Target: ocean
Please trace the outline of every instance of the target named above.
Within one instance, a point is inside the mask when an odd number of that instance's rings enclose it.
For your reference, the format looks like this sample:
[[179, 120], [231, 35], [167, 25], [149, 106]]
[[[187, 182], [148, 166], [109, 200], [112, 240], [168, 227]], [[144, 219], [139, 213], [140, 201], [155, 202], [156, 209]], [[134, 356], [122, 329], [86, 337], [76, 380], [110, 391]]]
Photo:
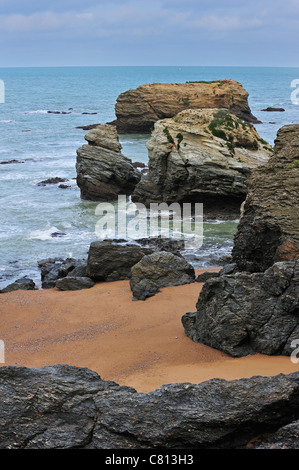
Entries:
[[[0, 164], [0, 288], [25, 275], [39, 282], [40, 278], [37, 261], [47, 257], [76, 258], [86, 258], [90, 242], [96, 240], [95, 226], [97, 221], [95, 210], [97, 203], [81, 200], [79, 190], [76, 184], [76, 149], [87, 142], [83, 139], [86, 132], [76, 126], [108, 122], [115, 119], [114, 106], [119, 93], [146, 83], [183, 83], [187, 81], [224, 79], [229, 78], [239, 81], [249, 93], [249, 104], [254, 115], [264, 123], [255, 125], [261, 137], [273, 145], [277, 130], [283, 125], [298, 122], [299, 106], [291, 102], [292, 80], [299, 79], [299, 68], [212, 67], [88, 67], [34, 68], [0, 68], [0, 79], [5, 83], [5, 102], [0, 104], [0, 162], [15, 160], [23, 163]], [[204, 223], [204, 242], [202, 248], [195, 253], [189, 254], [195, 268], [214, 267], [219, 258], [230, 254], [238, 221], [214, 221]], [[121, 135], [122, 153], [135, 161], [148, 162], [146, 145], [149, 135]], [[61, 189], [59, 185], [37, 186], [38, 182], [53, 177], [67, 178], [69, 188]], [[285, 112], [261, 112], [268, 106], [284, 108]], [[66, 114], [47, 113], [48, 111], [61, 112]]]

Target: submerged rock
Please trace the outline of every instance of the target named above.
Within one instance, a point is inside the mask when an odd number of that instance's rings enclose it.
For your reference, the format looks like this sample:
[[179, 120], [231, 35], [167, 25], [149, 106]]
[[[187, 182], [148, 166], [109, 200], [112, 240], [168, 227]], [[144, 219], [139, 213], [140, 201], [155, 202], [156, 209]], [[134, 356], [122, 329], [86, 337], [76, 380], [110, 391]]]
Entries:
[[161, 288], [169, 286], [176, 286], [191, 283], [195, 281], [195, 272], [193, 267], [181, 256], [166, 252], [158, 252], [143, 257], [138, 263], [131, 268], [131, 274], [130, 285], [133, 295], [133, 300], [143, 300], [154, 295], [159, 292]]
[[280, 442], [285, 447], [294, 443], [296, 424], [299, 418], [298, 398], [299, 394], [299, 373], [269, 377], [258, 377], [230, 381], [215, 379], [196, 385], [187, 383], [164, 385], [156, 390], [145, 394], [138, 393], [132, 388], [102, 380], [96, 373], [86, 369], [60, 365], [39, 369], [11, 366], [0, 367], [0, 391], [2, 404], [0, 408], [1, 437], [0, 448], [5, 449], [153, 449], [218, 449], [252, 448], [251, 443], [265, 432], [270, 441], [272, 433], [276, 442], [280, 430]]
[[248, 102], [248, 94], [241, 84], [233, 80], [218, 80], [213, 82], [194, 82], [171, 84], [153, 84], [141, 85], [136, 89], [127, 91], [119, 95], [116, 102], [115, 111], [117, 119], [112, 124], [116, 125], [117, 129], [120, 134], [133, 133], [150, 133], [155, 122], [161, 119], [172, 117], [185, 109], [214, 108], [222, 108], [227, 109], [243, 120], [254, 123], [259, 122], [256, 117], [252, 115]]
[[68, 181], [68, 179], [59, 177], [53, 177], [46, 180], [42, 181], [36, 184], [39, 186], [45, 186], [51, 184], [56, 184], [66, 182]]
[[116, 201], [119, 195], [130, 195], [139, 181], [141, 176], [139, 171], [133, 167], [132, 161], [121, 153], [121, 146], [118, 139], [116, 127], [107, 125], [99, 125], [88, 133], [85, 137], [89, 145], [84, 145], [77, 150], [77, 161], [76, 165], [77, 175], [77, 183], [80, 189], [82, 199], [97, 201]]

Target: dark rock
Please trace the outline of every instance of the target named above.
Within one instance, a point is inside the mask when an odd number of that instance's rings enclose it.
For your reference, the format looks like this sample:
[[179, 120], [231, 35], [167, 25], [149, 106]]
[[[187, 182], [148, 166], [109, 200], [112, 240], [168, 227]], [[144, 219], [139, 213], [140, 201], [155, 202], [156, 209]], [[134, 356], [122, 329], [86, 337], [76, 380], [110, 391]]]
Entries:
[[80, 189], [82, 199], [98, 201], [113, 201], [117, 200], [119, 195], [131, 195], [136, 185], [140, 180], [141, 176], [140, 172], [134, 168], [130, 159], [121, 154], [121, 145], [120, 145], [115, 127], [107, 125], [101, 125], [90, 131], [85, 137], [89, 144], [83, 146], [77, 150], [77, 161], [76, 165], [77, 175], [77, 183]]
[[144, 163], [140, 162], [133, 162], [133, 167], [136, 168], [146, 168], [146, 165]]
[[102, 124], [90, 124], [92, 125], [88, 125], [78, 126], [75, 128], [80, 129], [86, 130], [85, 131], [94, 129]]
[[77, 267], [82, 266], [82, 260], [77, 260], [72, 258], [68, 258], [65, 260], [61, 258], [50, 258], [42, 260], [38, 261], [38, 266], [41, 271], [42, 288], [46, 289], [55, 287], [57, 280], [61, 278], [65, 277], [70, 273]]
[[47, 111], [48, 114], [60, 114], [64, 115], [67, 114], [71, 114], [71, 112], [61, 111]]
[[82, 115], [95, 115], [98, 113], [96, 112], [83, 112]]
[[62, 232], [53, 232], [51, 235], [52, 238], [62, 237], [66, 235], [66, 233]]
[[232, 274], [236, 272], [237, 272], [237, 267], [236, 263], [230, 263], [232, 264], [228, 264], [224, 265], [219, 274], [220, 275], [227, 275]]
[[165, 385], [148, 394], [137, 393], [134, 389], [102, 380], [96, 373], [86, 369], [60, 365], [39, 369], [10, 366], [0, 367], [0, 383], [1, 405], [0, 410], [1, 436], [0, 449], [171, 449], [221, 449], [251, 448], [248, 444], [264, 433], [279, 435], [282, 442], [295, 432], [299, 415], [299, 373], [228, 381], [215, 379], [196, 385], [188, 383]]
[[13, 159], [14, 160], [6, 161], [1, 161], [0, 164], [13, 164], [22, 163], [26, 163], [23, 161], [21, 161]]
[[189, 313], [182, 317], [182, 321], [187, 335], [194, 341], [203, 343], [233, 356], [238, 357], [256, 353], [271, 355], [290, 355], [293, 350], [291, 345], [293, 340], [299, 337], [299, 260], [297, 261], [276, 263], [264, 273], [250, 273], [242, 272], [231, 275], [224, 275], [206, 282], [203, 287], [196, 306], [197, 308], [196, 321], [192, 313], [192, 323], [188, 319]]
[[233, 262], [237, 263], [238, 269], [253, 272], [263, 272], [274, 263], [278, 261], [286, 261], [299, 258], [299, 230], [298, 217], [299, 195], [298, 190], [299, 168], [296, 162], [299, 157], [299, 124], [282, 127], [278, 132], [275, 142], [274, 153], [267, 164], [254, 170], [248, 184], [247, 198], [242, 209], [242, 214], [235, 238], [232, 253]]
[[88, 277], [77, 277], [72, 274], [69, 274], [69, 275], [63, 278], [57, 280], [55, 286], [60, 290], [65, 291], [69, 291], [80, 290], [90, 288], [94, 286], [96, 284], [93, 280]]
[[67, 179], [58, 177], [55, 177], [42, 181], [36, 184], [39, 186], [44, 186], [50, 184], [56, 184], [65, 182], [69, 181]]
[[133, 300], [143, 300], [154, 295], [159, 292], [161, 288], [169, 286], [176, 286], [191, 283], [195, 281], [195, 273], [194, 269], [183, 257], [167, 252], [158, 252], [143, 257], [138, 263], [131, 268], [131, 274], [130, 285], [133, 295]]
[[69, 185], [61, 184], [58, 186], [60, 189], [66, 189], [71, 187]]
[[108, 241], [99, 241], [91, 243], [88, 256], [86, 274], [93, 279], [100, 281], [104, 281], [129, 280], [131, 272], [131, 267], [138, 263], [144, 256], [150, 254], [153, 250], [149, 248], [139, 246], [135, 244], [126, 244], [124, 245], [107, 240]]
[[6, 293], [18, 290], [35, 290], [36, 286], [33, 280], [26, 277], [24, 277], [17, 280], [11, 284], [0, 290], [0, 293]]
[[262, 111], [267, 112], [283, 112], [286, 110], [282, 108], [269, 107], [265, 109], [260, 110]]
[[201, 282], [199, 283], [205, 282], [209, 279], [219, 277], [219, 273], [215, 272], [208, 272], [208, 271], [196, 276], [198, 277], [194, 280], [197, 282]]
[[294, 449], [299, 450], [299, 421], [295, 421], [282, 427], [276, 432], [272, 433], [266, 433], [255, 437], [252, 441], [248, 443], [246, 448], [251, 449]]
[[180, 239], [175, 239], [158, 236], [159, 237], [154, 237], [138, 239], [135, 241], [142, 246], [145, 246], [160, 251], [166, 251], [170, 252], [177, 253], [185, 249], [185, 241]]

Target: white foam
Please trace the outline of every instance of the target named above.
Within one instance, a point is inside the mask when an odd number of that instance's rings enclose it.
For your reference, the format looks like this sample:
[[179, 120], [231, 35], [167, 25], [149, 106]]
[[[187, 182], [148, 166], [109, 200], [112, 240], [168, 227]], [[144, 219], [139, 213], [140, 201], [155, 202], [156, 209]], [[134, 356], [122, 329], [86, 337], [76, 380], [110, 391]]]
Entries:
[[57, 227], [53, 226], [45, 230], [37, 230], [30, 232], [30, 233], [26, 239], [31, 240], [39, 240], [44, 241], [52, 239], [52, 234], [56, 232], [59, 232], [59, 229]]

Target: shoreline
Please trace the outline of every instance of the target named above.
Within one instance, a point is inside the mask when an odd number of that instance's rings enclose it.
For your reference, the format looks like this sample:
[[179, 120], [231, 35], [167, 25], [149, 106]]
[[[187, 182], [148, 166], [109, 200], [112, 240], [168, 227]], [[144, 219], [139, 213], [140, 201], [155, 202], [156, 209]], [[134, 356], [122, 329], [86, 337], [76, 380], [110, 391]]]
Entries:
[[[192, 341], [186, 336], [180, 318], [187, 312], [196, 310], [195, 306], [203, 283], [196, 282], [181, 286], [163, 288], [160, 293], [144, 301], [133, 301], [129, 281], [117, 281], [110, 283], [99, 283], [90, 289], [68, 292], [62, 292], [55, 288], [32, 291], [17, 291], [0, 295], [0, 308], [2, 319], [1, 338], [5, 344], [5, 363], [0, 366], [13, 365], [38, 368], [56, 364], [65, 364], [81, 367], [86, 367], [98, 373], [102, 379], [114, 381], [121, 385], [131, 386], [141, 393], [152, 391], [165, 384], [186, 382], [193, 383], [200, 383], [213, 378], [222, 378], [228, 380], [256, 376], [272, 376], [281, 373], [288, 374], [299, 370], [299, 365], [292, 363], [288, 356], [265, 356], [258, 354], [241, 358], [233, 358], [219, 351]], [[196, 275], [208, 271], [219, 271], [219, 268], [196, 270]]]

